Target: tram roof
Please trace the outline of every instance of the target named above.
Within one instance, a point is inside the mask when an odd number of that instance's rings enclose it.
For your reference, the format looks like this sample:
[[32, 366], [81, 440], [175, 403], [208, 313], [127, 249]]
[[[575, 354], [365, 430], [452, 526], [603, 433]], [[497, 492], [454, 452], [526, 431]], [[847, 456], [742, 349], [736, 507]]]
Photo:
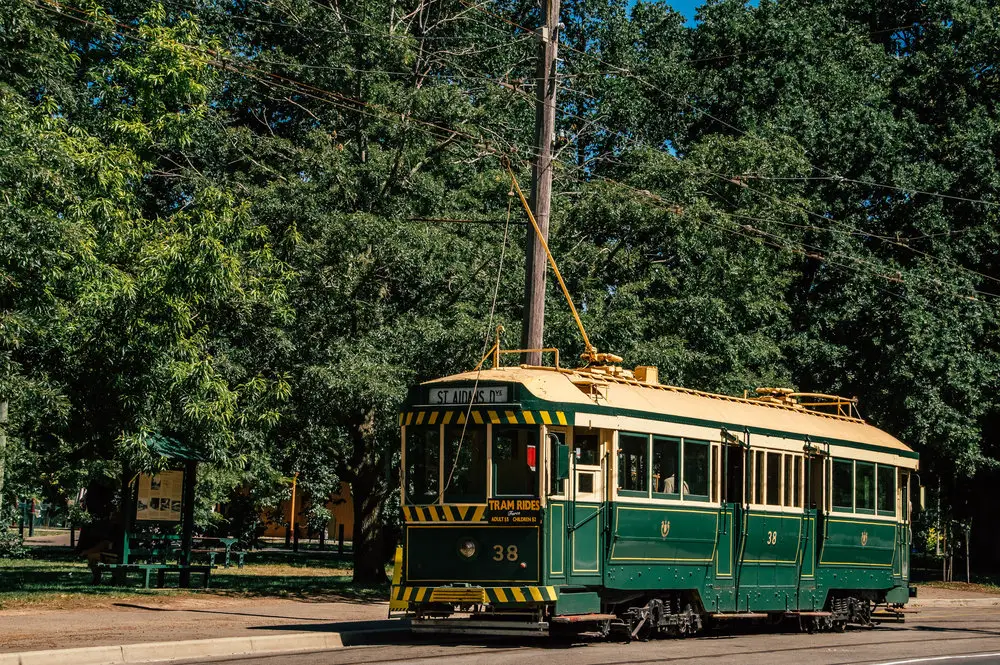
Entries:
[[[429, 385], [450, 382], [511, 382], [521, 384], [535, 397], [565, 410], [587, 412], [612, 410], [615, 414], [639, 417], [655, 414], [676, 420], [730, 428], [734, 435], [740, 435], [745, 427], [753, 431], [769, 431], [778, 436], [788, 433], [810, 438], [813, 442], [836, 441], [891, 450], [908, 457], [917, 457], [911, 448], [892, 435], [859, 419], [815, 411], [796, 406], [746, 398], [722, 395], [584, 371], [541, 367], [520, 366], [494, 368], [468, 372], [432, 380], [422, 385]], [[601, 396], [595, 399], [586, 389], [596, 384], [601, 387]]]

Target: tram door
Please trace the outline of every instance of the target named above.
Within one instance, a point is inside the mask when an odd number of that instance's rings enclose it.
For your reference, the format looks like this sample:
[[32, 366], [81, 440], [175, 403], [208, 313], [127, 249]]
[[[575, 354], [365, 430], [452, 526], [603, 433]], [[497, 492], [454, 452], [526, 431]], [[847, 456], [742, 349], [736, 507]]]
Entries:
[[738, 443], [724, 443], [721, 448], [722, 456], [721, 464], [725, 469], [725, 473], [722, 477], [720, 526], [719, 530], [716, 563], [716, 586], [718, 590], [717, 599], [712, 599], [717, 611], [735, 611], [744, 531], [746, 449]]
[[567, 525], [569, 558], [568, 584], [601, 584], [603, 572], [605, 517], [604, 512], [607, 453], [611, 449], [610, 432], [594, 429], [574, 428], [571, 450], [570, 496]]

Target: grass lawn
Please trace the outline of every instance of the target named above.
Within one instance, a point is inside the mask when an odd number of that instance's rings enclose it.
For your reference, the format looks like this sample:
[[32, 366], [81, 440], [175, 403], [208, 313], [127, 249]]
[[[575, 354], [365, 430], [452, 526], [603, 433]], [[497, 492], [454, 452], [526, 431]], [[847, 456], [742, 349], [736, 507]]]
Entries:
[[[209, 589], [146, 589], [105, 584], [91, 585], [91, 572], [86, 564], [64, 548], [39, 548], [31, 548], [32, 558], [18, 560], [0, 559], [0, 610], [27, 608], [41, 608], [54, 609], [111, 604], [126, 599], [172, 598], [201, 595], [311, 599], [315, 601], [346, 599], [357, 600], [382, 600], [388, 598], [388, 584], [381, 587], [358, 587], [351, 583], [352, 564], [335, 556], [317, 552], [299, 553], [266, 551], [247, 553], [247, 564], [243, 569], [219, 567], [213, 571]], [[168, 582], [176, 584], [175, 577], [168, 576]]]
[[997, 579], [992, 577], [988, 577], [972, 576], [977, 581], [972, 583], [958, 582], [929, 581], [916, 583], [921, 586], [959, 591], [967, 591], [990, 594], [1000, 594], [1000, 586]]

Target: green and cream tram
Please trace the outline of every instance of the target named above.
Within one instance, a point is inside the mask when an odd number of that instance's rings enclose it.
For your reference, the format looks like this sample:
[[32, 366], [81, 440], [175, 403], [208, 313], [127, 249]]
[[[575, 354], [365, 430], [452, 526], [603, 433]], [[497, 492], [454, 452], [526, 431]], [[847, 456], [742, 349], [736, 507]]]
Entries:
[[824, 629], [894, 617], [909, 597], [910, 491], [918, 455], [897, 439], [858, 418], [851, 401], [824, 395], [799, 395], [783, 389], [761, 389], [752, 397], [732, 397], [661, 385], [652, 366], [626, 370], [612, 363], [577, 369], [529, 366], [493, 367], [431, 381], [412, 388], [401, 413], [403, 544], [402, 581], [392, 589], [393, 600], [405, 602], [415, 630], [528, 633], [568, 630], [623, 630], [630, 636], [691, 633], [709, 622], [745, 617], [798, 616], [809, 628]]

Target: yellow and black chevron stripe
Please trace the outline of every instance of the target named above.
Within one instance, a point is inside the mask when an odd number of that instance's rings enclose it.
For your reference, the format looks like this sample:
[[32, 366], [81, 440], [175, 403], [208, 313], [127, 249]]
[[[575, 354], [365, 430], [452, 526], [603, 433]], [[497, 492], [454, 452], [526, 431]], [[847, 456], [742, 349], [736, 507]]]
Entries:
[[416, 522], [486, 522], [486, 505], [460, 504], [453, 505], [403, 506], [404, 519], [407, 523]]
[[[561, 411], [535, 411], [475, 409], [469, 413], [468, 419], [471, 424], [482, 425], [488, 422], [494, 424], [524, 424], [569, 425], [565, 412]], [[405, 411], [400, 413], [400, 426], [407, 425], [433, 425], [440, 424], [447, 425], [454, 424], [461, 425], [466, 423], [466, 409], [428, 409], [424, 410]]]
[[464, 604], [518, 605], [556, 602], [557, 595], [555, 586], [471, 587], [441, 587], [401, 586], [392, 587], [391, 600], [416, 603], [433, 602]]

